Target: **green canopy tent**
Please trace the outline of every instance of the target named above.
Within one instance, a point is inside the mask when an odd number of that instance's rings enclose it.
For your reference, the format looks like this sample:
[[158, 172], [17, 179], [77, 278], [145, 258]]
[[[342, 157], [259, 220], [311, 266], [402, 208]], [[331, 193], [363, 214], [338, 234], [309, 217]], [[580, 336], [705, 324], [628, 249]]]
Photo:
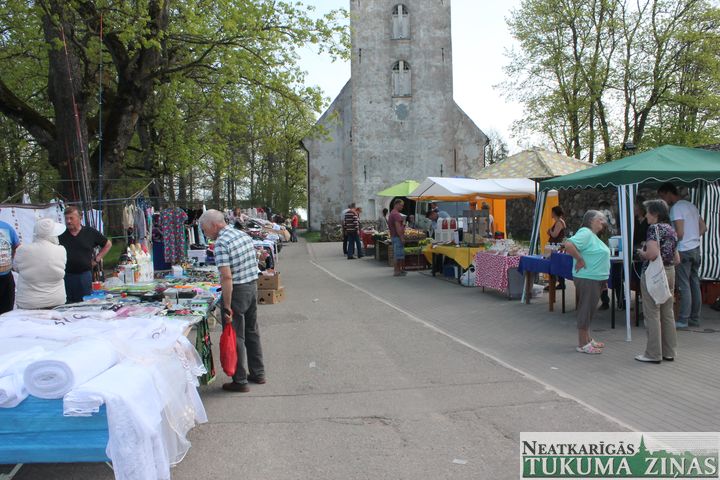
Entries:
[[[629, 284], [633, 233], [634, 201], [639, 184], [658, 185], [665, 182], [678, 183], [696, 187], [699, 194], [696, 203], [711, 185], [720, 180], [720, 152], [668, 145], [578, 172], [540, 182], [540, 192], [537, 199], [535, 221], [531, 241], [531, 254], [536, 249], [539, 232], [538, 211], [542, 212], [547, 192], [554, 189], [617, 188], [618, 193], [623, 251], [629, 253], [623, 256], [625, 283], [625, 298], [630, 298]], [[716, 219], [706, 217], [709, 233], [718, 229]], [[626, 309], [627, 340], [631, 341], [630, 309]], [[717, 241], [717, 235], [710, 235], [715, 238], [704, 239], [704, 241]]]
[[406, 197], [418, 187], [419, 183], [413, 180], [406, 180], [385, 189], [381, 191], [376, 194], [377, 196], [388, 197]]

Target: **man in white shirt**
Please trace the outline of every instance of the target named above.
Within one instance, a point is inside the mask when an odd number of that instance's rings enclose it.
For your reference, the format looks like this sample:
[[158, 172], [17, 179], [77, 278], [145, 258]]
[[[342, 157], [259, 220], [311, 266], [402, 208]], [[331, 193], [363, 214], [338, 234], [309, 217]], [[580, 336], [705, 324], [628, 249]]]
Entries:
[[681, 294], [679, 315], [676, 324], [676, 328], [696, 327], [700, 325], [700, 312], [702, 301], [699, 274], [699, 268], [701, 260], [700, 249], [700, 238], [707, 230], [706, 225], [695, 206], [681, 197], [676, 187], [671, 183], [664, 183], [658, 190], [658, 195], [671, 206], [670, 217], [678, 237], [678, 249], [681, 261], [680, 265], [676, 266], [676, 284]]

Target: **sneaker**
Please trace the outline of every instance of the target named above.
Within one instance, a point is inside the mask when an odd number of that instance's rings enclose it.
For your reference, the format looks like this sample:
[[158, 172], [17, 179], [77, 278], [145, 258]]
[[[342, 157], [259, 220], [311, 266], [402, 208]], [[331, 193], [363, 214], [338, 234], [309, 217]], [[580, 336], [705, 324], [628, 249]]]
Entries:
[[591, 339], [590, 344], [592, 344], [592, 346], [596, 348], [603, 349], [605, 346], [604, 342], [600, 342], [593, 339]]
[[697, 321], [689, 321], [688, 323], [689, 327], [693, 327], [697, 328], [700, 327], [700, 323]]
[[680, 330], [684, 330], [688, 329], [688, 324], [683, 322], [678, 322], [676, 321], [675, 323], [676, 329]]
[[582, 347], [576, 347], [576, 351], [581, 352], [579, 353], [594, 354], [600, 354], [602, 353], [602, 349], [594, 346], [593, 347], [592, 342], [589, 343]]
[[660, 364], [662, 360], [656, 360], [648, 357], [643, 354], [642, 355], [638, 355], [633, 358], [638, 361], [647, 363], [651, 363]]

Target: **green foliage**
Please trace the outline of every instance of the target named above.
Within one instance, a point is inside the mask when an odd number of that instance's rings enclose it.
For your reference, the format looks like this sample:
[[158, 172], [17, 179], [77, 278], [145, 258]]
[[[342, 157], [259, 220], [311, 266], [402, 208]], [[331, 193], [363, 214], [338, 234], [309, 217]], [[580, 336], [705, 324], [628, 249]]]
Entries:
[[720, 11], [717, 6], [703, 0], [525, 0], [509, 18], [508, 25], [521, 46], [508, 54], [507, 79], [502, 85], [505, 95], [525, 103], [526, 116], [514, 126], [515, 133], [525, 136], [537, 133], [563, 153], [592, 161], [607, 161], [620, 156], [624, 143], [632, 141], [640, 150], [669, 143], [693, 146], [720, 141], [718, 117], [720, 42]]
[[[348, 13], [342, 10], [319, 16], [301, 3], [270, 0], [159, 1], [77, 0], [9, 0], [0, 5], [0, 115], [0, 134], [4, 143], [13, 143], [5, 123], [16, 124], [28, 147], [22, 161], [26, 166], [45, 157], [58, 176], [67, 177], [61, 146], [74, 143], [76, 138], [65, 138], [52, 127], [69, 113], [61, 112], [46, 79], [83, 86], [75, 101], [82, 118], [88, 121], [80, 126], [90, 143], [90, 162], [94, 170], [102, 156], [106, 178], [121, 179], [107, 183], [106, 197], [124, 196], [153, 178], [159, 179], [159, 194], [170, 200], [204, 200], [216, 207], [229, 206], [243, 199], [272, 206], [274, 210], [286, 211], [304, 204], [306, 196], [305, 161], [298, 142], [312, 130], [315, 116], [326, 105], [319, 89], [305, 86], [305, 74], [298, 62], [298, 50], [307, 46], [335, 58], [348, 56], [349, 35], [341, 21]], [[78, 66], [72, 78], [47, 58], [52, 50], [63, 56], [65, 46], [60, 32], [67, 37], [69, 64]], [[102, 116], [97, 94], [103, 89]], [[102, 125], [103, 144], [97, 134]]]

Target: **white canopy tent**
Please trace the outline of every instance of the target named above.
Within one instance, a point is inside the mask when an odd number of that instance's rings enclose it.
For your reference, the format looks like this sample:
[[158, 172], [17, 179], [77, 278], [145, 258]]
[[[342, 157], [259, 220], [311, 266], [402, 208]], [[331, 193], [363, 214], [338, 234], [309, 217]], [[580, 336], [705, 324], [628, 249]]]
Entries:
[[470, 201], [476, 197], [491, 198], [534, 198], [536, 191], [535, 182], [529, 179], [512, 178], [508, 179], [477, 179], [461, 178], [429, 177], [407, 196], [418, 200], [424, 199], [429, 200]]

